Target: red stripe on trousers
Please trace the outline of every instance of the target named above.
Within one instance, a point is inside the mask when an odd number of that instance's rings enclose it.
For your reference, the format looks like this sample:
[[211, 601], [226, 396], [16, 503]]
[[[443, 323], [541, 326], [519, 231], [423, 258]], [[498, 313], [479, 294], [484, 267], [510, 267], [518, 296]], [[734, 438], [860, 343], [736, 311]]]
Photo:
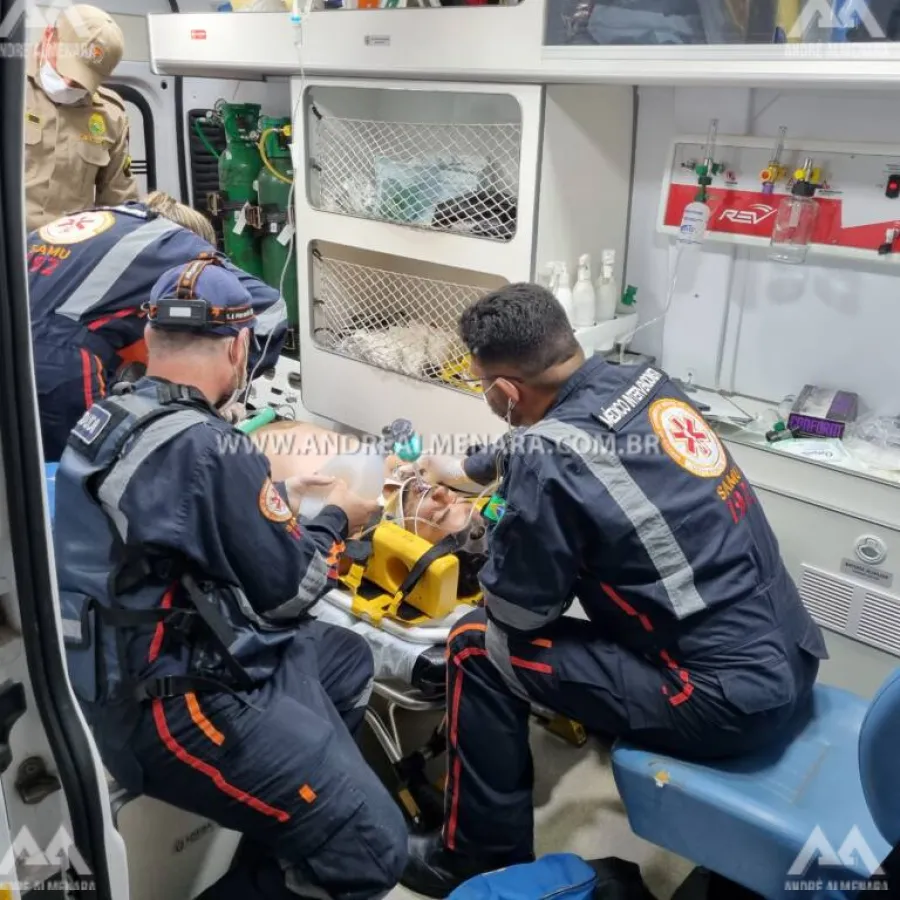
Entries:
[[678, 665], [664, 649], [660, 654], [661, 657], [667, 665], [669, 669], [677, 670], [679, 677], [684, 684], [684, 688], [677, 694], [669, 698], [669, 702], [674, 706], [677, 706], [689, 699], [693, 692], [694, 686], [690, 681], [690, 677], [688, 671], [684, 669], [679, 669]]
[[[160, 621], [156, 627], [153, 639], [148, 654], [148, 661], [152, 663], [158, 658], [164, 636], [164, 624]], [[171, 609], [173, 600], [173, 593], [174, 589], [170, 588], [164, 596], [161, 604], [162, 608], [166, 610]]]
[[90, 408], [93, 404], [93, 386], [92, 364], [91, 355], [84, 349], [80, 350], [82, 362], [83, 389], [85, 405], [85, 409]]
[[[449, 730], [450, 745], [456, 750], [451, 776], [452, 782], [450, 810], [445, 835], [445, 844], [448, 850], [454, 850], [456, 845], [456, 833], [458, 821], [459, 787], [461, 772], [461, 759], [458, 749], [458, 723], [459, 707], [461, 700], [464, 671], [460, 664], [470, 656], [488, 657], [487, 649], [470, 647], [465, 649], [451, 659], [451, 664], [457, 665], [458, 673], [450, 709]], [[544, 674], [552, 674], [553, 670], [549, 664], [528, 661], [512, 656], [509, 661], [515, 666]]]
[[158, 699], [153, 699], [153, 714], [158, 734], [166, 747], [174, 756], [195, 770], [211, 779], [218, 789], [233, 799], [250, 807], [261, 814], [277, 819], [281, 824], [290, 820], [289, 814], [273, 807], [227, 782], [220, 771], [191, 755], [175, 741], [168, 728], [162, 701]]
[[450, 725], [449, 734], [450, 744], [456, 751], [453, 763], [450, 814], [448, 819], [445, 840], [445, 844], [449, 850], [455, 849], [457, 824], [458, 820], [459, 786], [461, 771], [461, 760], [458, 750], [458, 720], [464, 672], [460, 665], [462, 661], [471, 656], [487, 656], [487, 649], [471, 647], [465, 649], [453, 658], [451, 664], [457, 665], [458, 673], [450, 709]]

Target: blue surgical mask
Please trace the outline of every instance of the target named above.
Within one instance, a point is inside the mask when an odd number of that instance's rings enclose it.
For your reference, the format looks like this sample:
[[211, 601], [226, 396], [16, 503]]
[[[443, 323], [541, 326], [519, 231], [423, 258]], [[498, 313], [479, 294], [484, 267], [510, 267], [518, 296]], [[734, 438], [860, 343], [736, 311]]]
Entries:
[[74, 105], [82, 101], [88, 96], [88, 92], [85, 88], [69, 86], [49, 62], [43, 61], [40, 70], [40, 80], [42, 88], [52, 102], [61, 105]]

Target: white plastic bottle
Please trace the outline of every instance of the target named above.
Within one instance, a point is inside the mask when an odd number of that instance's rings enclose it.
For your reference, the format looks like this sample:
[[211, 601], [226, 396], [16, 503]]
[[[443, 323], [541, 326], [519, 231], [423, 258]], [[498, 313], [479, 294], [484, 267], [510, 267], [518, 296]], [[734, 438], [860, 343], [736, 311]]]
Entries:
[[[618, 292], [614, 273], [615, 251], [606, 249], [602, 252], [601, 273], [597, 281], [596, 302], [596, 318], [598, 325], [614, 321], [618, 299]], [[613, 350], [615, 343], [613, 332], [609, 331], [605, 336], [598, 336], [596, 347], [597, 352], [605, 353]]]
[[559, 263], [557, 269], [557, 273], [555, 295], [566, 313], [570, 323], [574, 326], [574, 303], [570, 279], [566, 263]]
[[592, 326], [595, 321], [596, 300], [593, 285], [591, 279], [591, 268], [589, 255], [585, 254], [580, 257], [576, 284], [573, 291], [573, 323], [576, 328], [583, 328]]
[[555, 276], [555, 263], [550, 262], [545, 265], [543, 269], [538, 275], [537, 283], [541, 286], [551, 291], [551, 293], [554, 292]]
[[710, 214], [710, 208], [704, 201], [696, 200], [686, 206], [684, 210], [677, 240], [679, 244], [691, 249], [697, 248], [703, 243]]
[[596, 297], [596, 320], [598, 324], [612, 320], [615, 316], [619, 297], [617, 283], [615, 277], [615, 250], [608, 249], [603, 251], [602, 256], [601, 273], [597, 280]]

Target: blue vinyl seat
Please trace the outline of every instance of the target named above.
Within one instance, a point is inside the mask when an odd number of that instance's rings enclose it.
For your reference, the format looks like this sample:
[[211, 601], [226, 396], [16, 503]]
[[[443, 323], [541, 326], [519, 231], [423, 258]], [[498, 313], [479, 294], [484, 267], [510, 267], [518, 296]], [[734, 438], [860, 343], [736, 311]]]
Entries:
[[787, 744], [744, 758], [700, 765], [648, 751], [621, 740], [614, 745], [612, 756], [614, 776], [634, 833], [771, 900], [786, 897], [854, 897], [862, 883], [878, 876], [880, 864], [900, 841], [900, 683], [899, 668], [885, 682], [870, 703], [844, 690], [817, 684], [814, 689], [813, 713]]

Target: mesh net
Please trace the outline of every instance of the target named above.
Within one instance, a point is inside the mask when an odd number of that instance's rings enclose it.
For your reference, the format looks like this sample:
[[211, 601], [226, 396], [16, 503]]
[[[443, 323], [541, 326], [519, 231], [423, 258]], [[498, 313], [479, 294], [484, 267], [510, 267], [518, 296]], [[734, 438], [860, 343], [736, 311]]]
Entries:
[[404, 224], [413, 227], [456, 232], [499, 241], [510, 241], [516, 230], [521, 124], [409, 124], [323, 116], [316, 111], [313, 123], [316, 161], [311, 165], [318, 176], [318, 197], [312, 203], [322, 210]]
[[458, 336], [457, 323], [463, 310], [487, 291], [483, 288], [426, 278], [324, 257], [316, 252], [314, 256], [314, 339], [319, 346], [383, 369], [477, 393], [482, 389], [472, 378], [465, 349]]

